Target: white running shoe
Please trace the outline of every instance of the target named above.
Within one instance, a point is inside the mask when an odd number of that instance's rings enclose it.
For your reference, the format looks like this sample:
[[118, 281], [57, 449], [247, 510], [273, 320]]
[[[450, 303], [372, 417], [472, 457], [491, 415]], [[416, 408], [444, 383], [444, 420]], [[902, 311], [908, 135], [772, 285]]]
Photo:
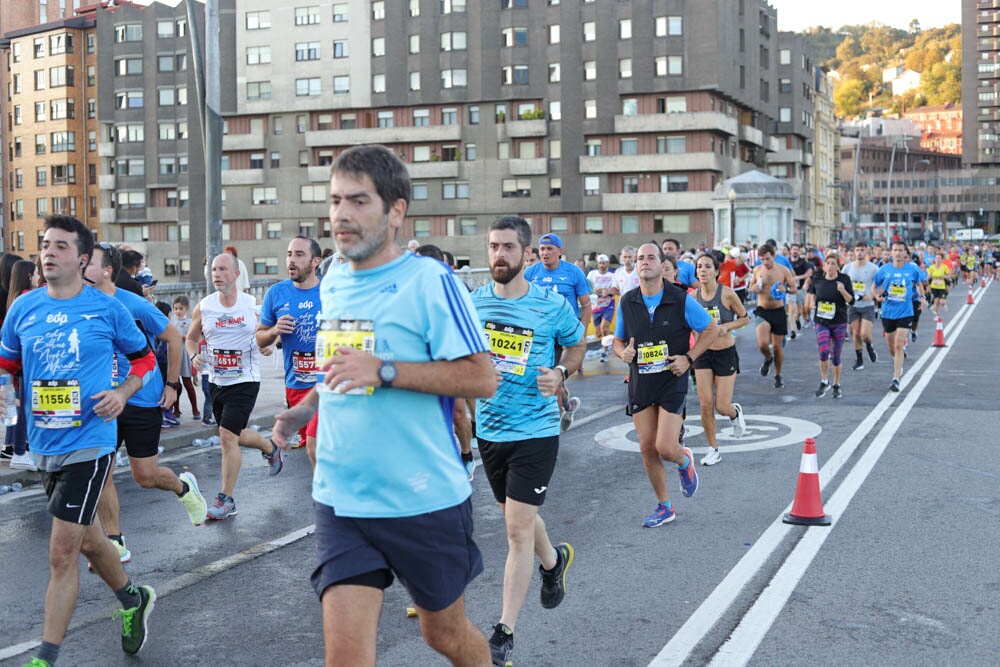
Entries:
[[15, 469], [29, 471], [39, 471], [33, 459], [29, 453], [25, 452], [21, 454], [14, 454], [10, 461], [10, 468]]
[[701, 465], [706, 466], [711, 466], [716, 464], [721, 461], [721, 455], [720, 451], [716, 448], [710, 448], [708, 452], [705, 457], [701, 461]]
[[733, 406], [737, 413], [736, 418], [731, 418], [732, 428], [732, 437], [737, 438], [742, 438], [746, 431], [746, 424], [741, 405], [738, 403], [733, 403]]

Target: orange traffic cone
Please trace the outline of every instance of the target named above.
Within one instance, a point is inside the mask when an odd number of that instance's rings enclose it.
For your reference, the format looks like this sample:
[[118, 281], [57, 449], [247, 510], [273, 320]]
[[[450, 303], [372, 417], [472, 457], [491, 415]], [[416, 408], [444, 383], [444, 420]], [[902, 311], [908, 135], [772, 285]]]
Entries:
[[986, 279], [984, 275], [982, 278], [981, 276], [981, 282], [980, 284], [981, 288], [985, 288], [986, 286]]
[[946, 345], [944, 335], [944, 330], [942, 318], [939, 315], [936, 319], [936, 328], [935, 337], [932, 346], [935, 347], [945, 347]]
[[967, 299], [967, 305], [971, 305], [975, 303], [974, 302], [972, 283], [969, 284], [969, 289]]
[[796, 492], [791, 512], [784, 516], [783, 523], [812, 526], [827, 526], [831, 525], [832, 518], [824, 513], [820, 493], [818, 469], [818, 460], [814, 438], [806, 438], [804, 445]]

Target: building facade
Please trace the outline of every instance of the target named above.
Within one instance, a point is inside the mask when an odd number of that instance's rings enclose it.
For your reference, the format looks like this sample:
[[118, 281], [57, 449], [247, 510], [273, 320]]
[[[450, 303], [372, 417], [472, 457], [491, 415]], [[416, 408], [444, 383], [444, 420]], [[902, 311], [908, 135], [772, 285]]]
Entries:
[[962, 0], [962, 96], [963, 118], [962, 153], [964, 165], [1000, 165], [1000, 0]]
[[902, 114], [905, 119], [910, 120], [921, 129], [920, 146], [926, 150], [961, 155], [962, 149], [962, 132], [963, 116], [961, 106], [949, 103], [944, 105], [925, 106], [906, 111]]
[[835, 115], [832, 94], [832, 85], [825, 70], [814, 66], [814, 82], [815, 90], [814, 103], [815, 111], [813, 128], [814, 132], [812, 178], [812, 192], [807, 241], [818, 246], [835, 240], [840, 227], [840, 136]]

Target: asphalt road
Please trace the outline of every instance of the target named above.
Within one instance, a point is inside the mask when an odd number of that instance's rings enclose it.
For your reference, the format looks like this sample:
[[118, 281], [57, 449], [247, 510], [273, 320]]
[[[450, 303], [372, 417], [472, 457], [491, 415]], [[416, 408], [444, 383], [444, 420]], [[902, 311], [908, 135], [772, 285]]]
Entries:
[[[948, 348], [932, 349], [933, 321], [925, 315], [918, 341], [910, 345], [902, 393], [887, 393], [891, 373], [884, 341], [877, 339], [880, 362], [853, 373], [848, 350], [841, 400], [817, 397], [816, 343], [811, 329], [786, 346], [785, 389], [777, 390], [756, 371], [760, 361], [749, 330], [737, 338], [744, 372], [737, 380], [736, 397], [746, 412], [750, 428], [743, 440], [720, 436], [723, 461], [712, 468], [699, 467], [702, 485], [694, 498], [682, 498], [675, 473], [667, 474], [677, 521], [653, 530], [639, 525], [655, 504], [624, 409], [623, 365], [587, 360], [585, 376], [571, 383], [583, 402], [577, 425], [561, 438], [560, 458], [543, 511], [553, 541], [570, 540], [577, 552], [566, 599], [555, 611], [540, 608], [536, 578], [517, 625], [516, 654], [518, 665], [993, 665], [1000, 664], [1000, 577], [997, 573], [1000, 519], [1000, 420], [995, 379], [1000, 373], [994, 326], [1000, 309], [1000, 289], [991, 284], [970, 308], [961, 289], [952, 296], [946, 316]], [[126, 474], [118, 476], [124, 532], [134, 559], [126, 567], [135, 581], [152, 584], [159, 591], [148, 645], [137, 659], [120, 652], [113, 594], [80, 563], [80, 599], [59, 665], [322, 665], [320, 609], [309, 584], [313, 555], [309, 465], [303, 450], [296, 450], [279, 477], [270, 479], [258, 454], [248, 451], [236, 494], [239, 516], [195, 529], [170, 494], [139, 489]], [[0, 596], [0, 665], [22, 665], [41, 632], [49, 520], [41, 494], [28, 490], [0, 498], [0, 557], [4, 564]], [[481, 474], [472, 483], [477, 539], [487, 569], [467, 590], [468, 613], [484, 631], [498, 621], [506, 543], [503, 523]], [[379, 632], [379, 665], [444, 664], [423, 644], [416, 620], [405, 617], [408, 595], [397, 583], [387, 591]], [[790, 527], [779, 520], [793, 500], [804, 438], [809, 434], [817, 439], [823, 501], [832, 527]], [[172, 468], [193, 470], [208, 496], [219, 487], [218, 449], [186, 449], [166, 454]], [[689, 393], [689, 444], [700, 460], [705, 441], [699, 430], [696, 392]]]

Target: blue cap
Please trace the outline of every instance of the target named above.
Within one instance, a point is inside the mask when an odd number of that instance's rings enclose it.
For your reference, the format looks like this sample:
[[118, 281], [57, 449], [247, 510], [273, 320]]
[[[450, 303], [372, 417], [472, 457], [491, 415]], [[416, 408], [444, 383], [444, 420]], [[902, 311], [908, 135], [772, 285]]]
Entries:
[[553, 233], [548, 233], [539, 238], [539, 245], [547, 244], [548, 245], [552, 245], [562, 249], [563, 245], [561, 238], [557, 234]]

